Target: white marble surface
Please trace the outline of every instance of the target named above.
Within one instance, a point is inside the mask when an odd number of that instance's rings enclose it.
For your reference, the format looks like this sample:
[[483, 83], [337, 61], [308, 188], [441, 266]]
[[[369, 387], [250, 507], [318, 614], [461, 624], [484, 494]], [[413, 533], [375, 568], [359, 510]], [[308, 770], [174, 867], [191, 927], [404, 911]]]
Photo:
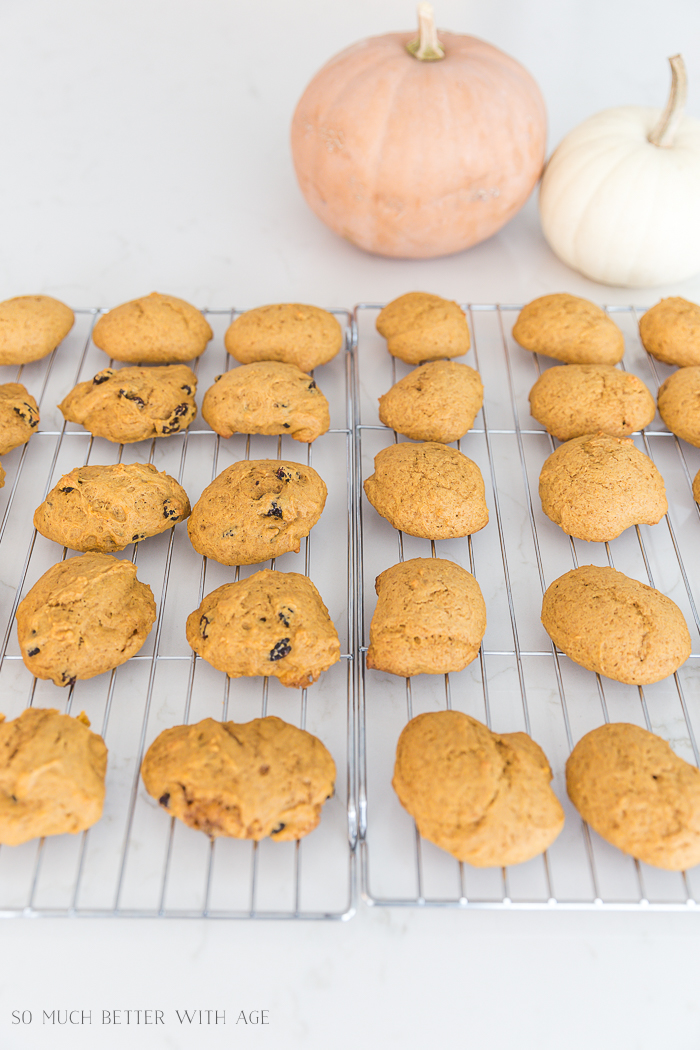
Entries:
[[[56, 295], [77, 307], [108, 306], [156, 288], [213, 307], [297, 299], [337, 306], [388, 299], [414, 286], [473, 302], [519, 302], [562, 287], [604, 303], [647, 303], [672, 292], [700, 300], [700, 277], [678, 287], [642, 292], [605, 288], [574, 275], [553, 257], [540, 235], [534, 199], [498, 236], [466, 254], [425, 263], [371, 258], [334, 237], [309, 213], [293, 179], [287, 131], [295, 101], [315, 70], [332, 54], [358, 38], [412, 25], [414, 5], [396, 0], [260, 0], [253, 4], [220, 0], [123, 0], [119, 5], [95, 0], [6, 0], [0, 7], [0, 298], [37, 291]], [[39, 920], [4, 922], [0, 976], [0, 1045], [10, 1047], [212, 1047], [245, 1044], [290, 1048], [445, 1045], [538, 1048], [697, 1047], [700, 1035], [696, 972], [700, 917], [681, 914], [474, 913], [361, 910], [349, 924], [156, 922]], [[541, 83], [550, 113], [551, 144], [592, 111], [623, 103], [662, 104], [668, 87], [667, 56], [682, 50], [692, 79], [688, 110], [700, 118], [700, 7], [695, 0], [530, 0], [471, 5], [445, 0], [436, 6], [439, 25], [481, 36], [521, 59]], [[102, 1010], [164, 1010], [166, 1025], [100, 1026]], [[41, 1010], [91, 1009], [93, 1026], [41, 1026]], [[225, 1010], [227, 1025], [196, 1025], [196, 1036], [178, 1024], [176, 1010]], [[238, 1011], [269, 1010], [269, 1025], [242, 1030]], [[33, 1010], [32, 1026], [12, 1025], [12, 1010]]]

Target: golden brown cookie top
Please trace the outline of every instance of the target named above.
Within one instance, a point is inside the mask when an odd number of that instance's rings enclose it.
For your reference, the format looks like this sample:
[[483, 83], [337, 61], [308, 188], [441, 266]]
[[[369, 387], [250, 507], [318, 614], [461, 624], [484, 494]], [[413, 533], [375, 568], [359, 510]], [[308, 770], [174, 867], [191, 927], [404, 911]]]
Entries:
[[343, 333], [340, 325], [332, 314], [317, 307], [295, 303], [263, 305], [243, 313], [232, 322], [224, 337], [226, 349], [232, 357], [244, 364], [256, 361], [281, 361], [294, 364], [305, 373], [332, 359], [342, 347]]
[[568, 572], [553, 582], [545, 592], [542, 608], [542, 622], [547, 632], [558, 647], [578, 664], [617, 681], [638, 685], [656, 682], [674, 673], [691, 653], [691, 638], [682, 612], [672, 600], [657, 590], [606, 566], [584, 565]]
[[36, 401], [21, 383], [8, 383], [0, 385], [0, 455], [3, 455], [15, 448], [27, 442], [35, 431], [40, 420], [39, 411]]
[[414, 440], [449, 443], [463, 436], [473, 425], [475, 417], [483, 404], [483, 385], [478, 372], [466, 365], [452, 361], [438, 360], [421, 365], [400, 380], [385, 394], [379, 398], [379, 417], [382, 423]]
[[375, 473], [364, 481], [364, 490], [370, 503], [393, 527], [413, 536], [436, 539], [464, 536], [482, 529], [488, 521], [483, 478], [477, 465], [457, 449], [435, 442], [414, 443], [400, 442], [382, 449], [375, 457]]
[[290, 551], [299, 552], [301, 538], [307, 535], [322, 513], [328, 491], [323, 480], [313, 468], [296, 462], [279, 460], [244, 460], [233, 464], [220, 473], [204, 491], [194, 507], [188, 523], [188, 534], [193, 547], [199, 553], [227, 565], [252, 564], [268, 560]]
[[376, 323], [377, 331], [387, 339], [387, 349], [393, 356], [412, 364], [443, 358], [451, 358], [465, 354], [470, 348], [470, 336], [465, 314], [457, 303], [429, 293], [411, 292], [403, 295], [391, 302], [380, 311]]
[[568, 534], [582, 539], [603, 542], [613, 539], [633, 524], [656, 524], [668, 510], [663, 479], [651, 459], [637, 449], [630, 438], [616, 438], [599, 432], [575, 438], [558, 447], [545, 461], [540, 475], [539, 492], [545, 514]]
[[128, 367], [117, 370], [105, 369], [95, 375], [93, 379], [77, 384], [58, 406], [65, 418], [69, 421], [84, 425], [86, 429], [95, 435], [117, 443], [131, 443], [155, 437], [179, 433], [187, 428], [196, 416], [197, 410], [194, 396], [198, 379], [186, 365], [170, 365], [158, 367]]
[[523, 348], [569, 363], [595, 363], [614, 364], [620, 361], [624, 353], [624, 338], [620, 329], [600, 307], [590, 301], [565, 293], [558, 293], [541, 297], [526, 305], [520, 313], [513, 330], [513, 337]]
[[146, 296], [119, 305], [100, 317], [94, 326], [92, 334], [93, 342], [111, 358], [124, 362], [161, 364], [186, 362], [202, 354], [213, 335], [211, 328], [200, 311], [182, 299], [154, 292]]
[[398, 740], [393, 785], [402, 804], [414, 818], [421, 834], [459, 859], [479, 867], [520, 863], [544, 851], [559, 834], [564, 822], [564, 813], [549, 785], [552, 774], [546, 758], [540, 747], [525, 733], [496, 734], [475, 719], [459, 711], [449, 710], [418, 715], [407, 724]]
[[700, 863], [700, 770], [677, 756], [665, 740], [641, 727], [624, 723], [609, 723], [589, 732], [575, 746], [566, 764], [567, 792], [583, 818], [604, 838], [623, 851], [651, 865], [670, 870], [683, 870]]
[[658, 409], [663, 421], [674, 434], [696, 447], [700, 447], [700, 366], [689, 366], [677, 369], [662, 383], [658, 393]]
[[692, 491], [694, 500], [700, 504], [700, 471], [698, 471], [693, 481]]
[[600, 431], [618, 437], [624, 437], [643, 428], [653, 420], [656, 410], [654, 398], [643, 382], [636, 375], [622, 371], [611, 365], [587, 364], [558, 366], [546, 369], [533, 386], [529, 395], [531, 414], [554, 436], [563, 441]]
[[331, 424], [328, 402], [313, 378], [293, 364], [277, 361], [262, 361], [239, 366], [217, 377], [213, 386], [205, 392], [201, 414], [214, 431], [227, 438], [236, 433], [256, 433], [272, 435], [287, 435], [300, 442], [311, 442], [326, 432]]
[[321, 672], [340, 659], [340, 645], [337, 632], [319, 593], [312, 581], [303, 575], [264, 569], [242, 580], [223, 585], [210, 593], [187, 619], [186, 632], [188, 642], [197, 653], [218, 669], [233, 677], [258, 675], [278, 678], [284, 686], [305, 688], [317, 680]]
[[679, 297], [669, 297], [662, 300], [644, 314], [640, 320], [639, 326], [640, 338], [646, 350], [654, 357], [663, 362], [680, 366], [700, 365], [700, 305]]
[[385, 570], [377, 577], [375, 585], [378, 600], [370, 628], [370, 644], [367, 654], [367, 667], [407, 677], [423, 673], [445, 673], [462, 669], [476, 658], [486, 627], [486, 608], [478, 583], [472, 575], [459, 565], [449, 560], [436, 558], [415, 558], [395, 565]]
[[122, 664], [141, 648], [156, 617], [156, 607], [150, 587], [136, 579], [136, 566], [131, 562], [100, 553], [88, 553], [55, 564], [37, 581], [20, 603], [16, 613], [19, 645], [25, 666], [38, 678], [51, 679], [59, 686], [72, 684], [77, 679], [87, 679]]
[[0, 302], [0, 365], [25, 363], [40, 359], [53, 351], [72, 328], [74, 321], [73, 311], [60, 301], [45, 295], [28, 295], [14, 298]]
[[27, 708], [17, 719], [7, 721], [0, 715], [0, 844], [16, 845], [36, 837], [67, 832], [76, 833], [94, 824], [101, 815], [105, 791], [107, 749], [101, 736], [89, 730], [90, 722], [83, 712], [76, 719], [52, 709]]
[[191, 827], [212, 837], [225, 836], [258, 841], [268, 836], [277, 841], [297, 840], [312, 831], [319, 822], [323, 804], [333, 794], [336, 771], [332, 757], [318, 738], [272, 715], [245, 723], [219, 722], [207, 718], [193, 726], [177, 726], [163, 731], [150, 746], [143, 761], [141, 772], [146, 789], [170, 813]]
[[119, 463], [111, 465], [89, 465], [76, 468], [61, 478], [34, 513], [34, 525], [41, 534], [74, 550], [106, 553], [123, 549], [128, 545], [160, 533], [189, 516], [190, 506], [186, 492], [174, 479], [151, 464]]

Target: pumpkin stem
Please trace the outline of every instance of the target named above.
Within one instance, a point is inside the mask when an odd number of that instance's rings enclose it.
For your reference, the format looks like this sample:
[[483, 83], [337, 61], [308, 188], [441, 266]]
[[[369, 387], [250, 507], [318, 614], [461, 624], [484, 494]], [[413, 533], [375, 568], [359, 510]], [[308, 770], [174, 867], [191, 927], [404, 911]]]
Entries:
[[436, 61], [445, 57], [445, 52], [438, 39], [434, 21], [432, 4], [423, 2], [418, 5], [419, 37], [413, 40], [406, 45], [408, 51], [417, 59], [423, 61]]
[[672, 74], [672, 82], [669, 97], [665, 108], [658, 122], [648, 136], [648, 141], [658, 147], [667, 148], [671, 147], [679, 123], [682, 117], [687, 95], [687, 78], [685, 66], [682, 56], [678, 54], [669, 58]]

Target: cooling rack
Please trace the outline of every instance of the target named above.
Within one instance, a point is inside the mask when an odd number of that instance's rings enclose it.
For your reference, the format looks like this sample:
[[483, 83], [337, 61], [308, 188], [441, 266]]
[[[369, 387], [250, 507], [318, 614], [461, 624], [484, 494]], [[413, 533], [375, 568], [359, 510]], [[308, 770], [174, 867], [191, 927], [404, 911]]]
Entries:
[[[0, 497], [0, 709], [11, 719], [30, 704], [88, 715], [93, 729], [104, 736], [109, 752], [104, 817], [81, 835], [63, 835], [0, 849], [0, 916], [42, 916], [348, 919], [354, 912], [356, 817], [354, 694], [355, 606], [353, 527], [352, 344], [346, 339], [344, 351], [315, 373], [331, 406], [331, 430], [308, 447], [288, 438], [238, 435], [223, 441], [198, 418], [186, 433], [120, 447], [65, 422], [55, 406], [73, 386], [105, 367], [105, 357], [89, 337], [100, 310], [77, 311], [74, 329], [50, 358], [18, 368], [0, 368], [0, 382], [22, 381], [40, 403], [41, 423], [30, 443], [2, 458], [8, 475]], [[272, 563], [279, 570], [304, 572], [315, 581], [340, 634], [342, 659], [308, 690], [287, 689], [275, 679], [229, 679], [192, 653], [183, 635], [186, 617], [210, 590], [264, 566], [225, 567], [197, 556], [189, 543], [184, 524], [115, 555], [136, 561], [139, 579], [151, 585], [158, 608], [157, 620], [141, 652], [116, 670], [65, 689], [31, 678], [20, 657], [13, 617], [22, 596], [53, 563], [72, 554], [33, 531], [32, 513], [61, 475], [84, 463], [149, 462], [178, 479], [194, 503], [211, 479], [239, 458], [276, 458], [312, 463], [327, 483], [328, 497], [323, 515], [297, 555], [287, 554]], [[338, 772], [335, 795], [325, 806], [319, 828], [297, 843], [214, 841], [172, 819], [147, 795], [138, 775], [143, 752], [163, 728], [208, 717], [243, 721], [273, 713], [318, 735], [334, 756]], [[200, 395], [233, 363], [223, 349], [223, 333], [237, 311], [208, 309], [205, 313], [216, 335], [204, 355], [194, 363]], [[350, 313], [337, 309], [338, 320], [350, 331]]]
[[[474, 350], [465, 360], [480, 371], [485, 389], [484, 406], [473, 428], [456, 446], [478, 464], [484, 477], [491, 520], [485, 529], [469, 538], [434, 542], [398, 534], [367, 502], [361, 489], [379, 449], [400, 438], [379, 423], [376, 399], [411, 368], [390, 357], [373, 326], [381, 304], [363, 302], [353, 310], [357, 399], [355, 407], [359, 673], [358, 688], [358, 803], [362, 896], [369, 905], [477, 908], [697, 909], [700, 880], [698, 868], [684, 873], [665, 872], [635, 861], [602, 840], [583, 823], [565, 795], [564, 766], [572, 746], [585, 733], [608, 720], [637, 723], [665, 737], [681, 757], [699, 764], [697, 737], [700, 717], [699, 514], [691, 492], [692, 478], [700, 467], [700, 451], [679, 441], [656, 420], [633, 440], [656, 463], [665, 481], [670, 511], [658, 525], [632, 528], [610, 543], [588, 543], [568, 537], [542, 513], [538, 493], [539, 469], [556, 444], [529, 415], [528, 392], [542, 369], [556, 364], [520, 349], [509, 336], [520, 306], [491, 304], [466, 305]], [[526, 731], [543, 747], [554, 772], [553, 786], [566, 812], [565, 829], [545, 855], [508, 869], [479, 869], [460, 863], [422, 838], [390, 788], [396, 743], [405, 722], [422, 711], [460, 709], [500, 732]], [[553, 580], [576, 565], [590, 563], [612, 566], [665, 592], [682, 608], [692, 635], [692, 655], [675, 676], [645, 688], [622, 685], [586, 671], [555, 649], [540, 623], [542, 593]], [[369, 624], [375, 603], [374, 580], [382, 570], [404, 558], [439, 556], [458, 562], [477, 577], [485, 598], [489, 622], [478, 659], [459, 674], [418, 676], [406, 680], [364, 667]], [[643, 308], [609, 307], [609, 311], [626, 336], [624, 367], [640, 376], [654, 393], [671, 370], [649, 358], [639, 343], [637, 323]]]

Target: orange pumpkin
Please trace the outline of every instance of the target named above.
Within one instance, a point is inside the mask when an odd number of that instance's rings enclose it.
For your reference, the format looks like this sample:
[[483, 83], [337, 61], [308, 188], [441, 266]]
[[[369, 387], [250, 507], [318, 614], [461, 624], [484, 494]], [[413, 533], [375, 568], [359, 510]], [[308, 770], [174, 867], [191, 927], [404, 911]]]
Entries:
[[298, 104], [292, 123], [292, 153], [300, 187], [310, 207], [330, 228], [359, 247], [381, 255], [410, 258], [428, 258], [457, 252], [490, 237], [521, 208], [541, 174], [545, 154], [546, 118], [544, 102], [534, 79], [517, 61], [490, 45], [474, 37], [441, 32], [438, 43], [428, 4], [420, 4], [421, 40], [412, 42], [410, 33], [396, 33], [363, 40], [334, 57], [311, 81]]

